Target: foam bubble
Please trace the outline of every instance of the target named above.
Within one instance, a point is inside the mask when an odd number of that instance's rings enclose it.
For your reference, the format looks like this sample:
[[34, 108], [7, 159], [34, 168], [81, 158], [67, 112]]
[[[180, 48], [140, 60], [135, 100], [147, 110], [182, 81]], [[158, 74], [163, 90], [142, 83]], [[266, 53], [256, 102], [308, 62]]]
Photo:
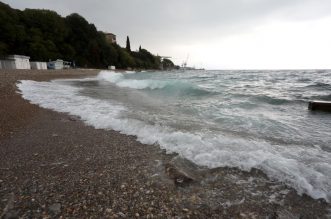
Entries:
[[97, 79], [102, 80], [104, 80], [112, 83], [116, 83], [122, 80], [124, 80], [124, 75], [122, 73], [118, 73], [111, 71], [102, 71], [98, 74]]

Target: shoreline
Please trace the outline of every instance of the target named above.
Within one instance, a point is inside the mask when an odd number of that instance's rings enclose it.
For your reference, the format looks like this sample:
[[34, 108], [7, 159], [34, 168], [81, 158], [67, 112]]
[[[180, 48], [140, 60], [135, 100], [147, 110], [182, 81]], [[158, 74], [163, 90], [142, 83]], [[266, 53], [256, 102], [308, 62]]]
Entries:
[[[300, 196], [292, 189], [280, 183], [270, 180], [260, 171], [245, 172], [234, 168], [219, 168], [210, 170], [199, 167], [194, 167], [188, 170], [194, 181], [178, 186], [173, 176], [182, 160], [176, 161], [176, 155], [168, 155], [156, 145], [145, 145], [137, 142], [135, 136], [128, 136], [112, 130], [100, 130], [86, 125], [75, 117], [41, 108], [26, 101], [16, 91], [16, 80], [27, 80], [46, 81], [54, 79], [96, 76], [100, 70], [75, 70], [50, 71], [30, 70], [0, 71], [0, 113], [1, 117], [0, 134], [0, 152], [2, 159], [0, 163], [0, 216], [10, 215], [24, 217], [90, 217], [94, 218], [107, 217], [183, 217], [204, 218], [208, 217], [263, 218], [300, 218], [312, 218], [316, 217], [327, 218], [331, 205], [322, 200], [315, 200], [305, 195]], [[192, 164], [184, 163], [179, 169]], [[174, 170], [171, 174], [168, 170]]]

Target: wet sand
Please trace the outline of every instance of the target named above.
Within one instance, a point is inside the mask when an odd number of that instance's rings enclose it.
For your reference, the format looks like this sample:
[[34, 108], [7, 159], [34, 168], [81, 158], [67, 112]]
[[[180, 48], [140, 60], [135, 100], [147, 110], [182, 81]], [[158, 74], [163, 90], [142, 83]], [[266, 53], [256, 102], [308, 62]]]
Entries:
[[16, 86], [17, 80], [30, 80], [45, 81], [57, 78], [72, 78], [96, 75], [99, 70], [30, 71], [0, 71], [0, 217], [8, 218], [12, 217], [35, 218], [41, 217], [50, 218], [66, 217], [81, 218], [133, 218], [137, 217], [150, 218], [330, 218], [331, 205], [322, 200], [315, 200], [305, 195], [300, 196], [292, 189], [278, 182], [269, 179], [260, 171], [245, 172], [232, 168], [204, 169], [179, 158], [174, 154], [168, 155], [156, 145], [145, 145], [137, 142], [135, 136], [127, 136], [111, 130], [98, 130], [84, 124], [78, 118], [44, 109], [29, 103], [18, 94]]

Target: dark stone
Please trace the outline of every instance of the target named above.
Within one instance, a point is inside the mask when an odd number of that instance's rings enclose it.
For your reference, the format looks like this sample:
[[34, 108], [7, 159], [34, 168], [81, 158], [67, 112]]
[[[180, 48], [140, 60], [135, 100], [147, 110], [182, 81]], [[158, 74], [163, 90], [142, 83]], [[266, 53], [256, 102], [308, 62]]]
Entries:
[[51, 205], [50, 204], [49, 209], [50, 211], [55, 214], [59, 214], [61, 211], [61, 204], [59, 203], [55, 203]]
[[314, 111], [318, 110], [319, 111], [327, 111], [331, 112], [331, 102], [317, 101], [310, 101], [308, 105], [308, 109]]
[[3, 215], [3, 219], [15, 219], [19, 218], [18, 214], [19, 213], [13, 210], [9, 210], [11, 211], [6, 212], [4, 216]]
[[266, 219], [277, 219], [278, 217], [277, 212], [273, 212], [267, 216]]
[[169, 178], [171, 178], [177, 186], [185, 186], [193, 182], [198, 181], [199, 175], [199, 167], [190, 161], [179, 156], [175, 156], [170, 162], [165, 165], [165, 171]]
[[76, 116], [70, 116], [69, 119], [71, 121], [77, 121], [79, 118]]

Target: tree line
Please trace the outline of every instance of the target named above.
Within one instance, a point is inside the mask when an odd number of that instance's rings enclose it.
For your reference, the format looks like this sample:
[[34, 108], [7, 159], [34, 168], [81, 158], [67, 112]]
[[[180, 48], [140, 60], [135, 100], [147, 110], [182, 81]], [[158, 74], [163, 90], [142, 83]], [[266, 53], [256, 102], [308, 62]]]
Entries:
[[117, 44], [108, 42], [105, 35], [102, 31], [98, 31], [94, 24], [89, 23], [85, 18], [76, 13], [63, 17], [51, 10], [31, 9], [19, 10], [11, 8], [9, 5], [0, 2], [0, 57], [3, 58], [10, 54], [15, 54], [28, 55], [34, 61], [46, 61], [60, 59], [75, 62], [76, 66], [82, 67], [99, 68], [106, 68], [111, 65], [121, 68], [127, 68], [156, 69], [160, 68], [161, 64], [167, 68], [173, 68], [174, 64], [168, 59], [161, 61], [161, 57], [154, 55], [147, 50], [140, 47], [138, 51], [131, 51], [129, 36], [127, 40], [126, 48], [122, 48]]

